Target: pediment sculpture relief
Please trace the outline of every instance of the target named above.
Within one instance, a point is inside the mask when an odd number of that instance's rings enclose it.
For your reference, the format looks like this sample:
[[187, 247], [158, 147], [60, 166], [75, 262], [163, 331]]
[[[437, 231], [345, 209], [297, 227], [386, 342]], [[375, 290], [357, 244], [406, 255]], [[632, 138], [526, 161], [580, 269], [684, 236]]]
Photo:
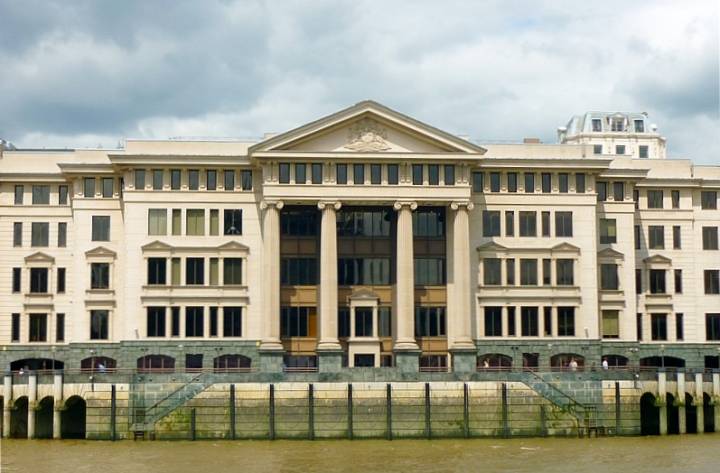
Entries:
[[385, 140], [387, 139], [387, 131], [376, 122], [366, 117], [350, 127], [348, 134], [348, 141], [344, 148], [356, 151], [381, 151], [391, 149]]

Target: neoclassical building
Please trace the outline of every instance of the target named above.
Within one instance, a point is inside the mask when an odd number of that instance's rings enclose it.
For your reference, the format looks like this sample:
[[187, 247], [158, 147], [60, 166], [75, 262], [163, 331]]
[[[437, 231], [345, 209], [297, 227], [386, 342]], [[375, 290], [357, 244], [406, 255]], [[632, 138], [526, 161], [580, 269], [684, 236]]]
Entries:
[[720, 367], [720, 252], [718, 248], [720, 166], [698, 166], [687, 160], [666, 159], [666, 142], [645, 114], [589, 112], [559, 128], [557, 145], [527, 139], [517, 144], [477, 144], [427, 125], [370, 100], [289, 131], [254, 142], [231, 140], [127, 140], [121, 149], [39, 150], [0, 146], [0, 363], [13, 369], [91, 368], [150, 369], [248, 368], [264, 371], [335, 371], [360, 367], [395, 367], [405, 371], [474, 371], [477, 366], [563, 368], [574, 360], [581, 366], [599, 366], [604, 358], [612, 365]]

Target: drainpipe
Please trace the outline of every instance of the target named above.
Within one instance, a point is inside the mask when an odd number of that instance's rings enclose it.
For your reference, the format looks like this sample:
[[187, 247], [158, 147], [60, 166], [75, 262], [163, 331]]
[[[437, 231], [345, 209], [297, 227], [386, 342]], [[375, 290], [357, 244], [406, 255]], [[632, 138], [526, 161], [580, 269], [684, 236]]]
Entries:
[[4, 376], [3, 389], [3, 397], [4, 401], [3, 410], [3, 429], [2, 433], [4, 438], [10, 438], [11, 409], [10, 409], [12, 402], [12, 376], [11, 372], [6, 372]]
[[35, 438], [35, 422], [37, 402], [37, 374], [35, 371], [31, 371], [29, 375], [28, 386], [28, 414], [27, 437], [29, 439]]
[[54, 400], [53, 419], [53, 439], [60, 439], [62, 430], [61, 427], [61, 409], [64, 403], [63, 394], [63, 374], [61, 370], [57, 370], [54, 374], [53, 396]]

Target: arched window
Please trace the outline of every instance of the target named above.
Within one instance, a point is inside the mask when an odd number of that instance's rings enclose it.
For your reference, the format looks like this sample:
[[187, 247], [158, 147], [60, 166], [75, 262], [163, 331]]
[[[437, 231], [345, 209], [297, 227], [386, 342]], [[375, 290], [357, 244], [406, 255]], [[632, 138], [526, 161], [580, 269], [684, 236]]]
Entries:
[[112, 358], [101, 356], [92, 357], [86, 358], [81, 361], [81, 370], [85, 371], [98, 372], [114, 371], [117, 366], [116, 360]]
[[551, 367], [553, 371], [579, 371], [584, 369], [585, 361], [584, 357], [581, 355], [569, 353], [564, 353], [562, 354], [558, 354], [551, 357]]
[[38, 371], [51, 370], [64, 369], [64, 362], [58, 360], [42, 358], [30, 358], [18, 360], [11, 362], [11, 371]]
[[245, 372], [250, 371], [251, 365], [251, 359], [243, 355], [228, 354], [215, 357], [213, 361], [214, 372]]
[[174, 372], [175, 366], [175, 359], [166, 355], [147, 355], [137, 359], [137, 366], [138, 372]]
[[680, 358], [669, 356], [651, 356], [651, 357], [640, 358], [640, 367], [649, 369], [666, 368], [680, 368], [685, 367], [685, 360]]
[[627, 367], [629, 361], [627, 357], [620, 355], [605, 355], [602, 359], [606, 360], [610, 369], [614, 369]]
[[494, 353], [484, 354], [477, 357], [477, 366], [478, 370], [510, 370], [512, 366], [512, 358], [506, 355]]

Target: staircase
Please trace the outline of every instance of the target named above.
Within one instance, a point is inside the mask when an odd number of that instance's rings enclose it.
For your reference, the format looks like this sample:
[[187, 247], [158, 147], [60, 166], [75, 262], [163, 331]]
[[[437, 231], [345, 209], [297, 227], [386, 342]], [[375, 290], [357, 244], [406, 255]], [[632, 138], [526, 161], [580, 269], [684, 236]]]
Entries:
[[135, 439], [144, 438], [147, 434], [151, 435], [157, 422], [199, 394], [214, 382], [207, 373], [199, 373], [172, 391], [146, 391], [147, 384], [141, 381], [133, 384], [134, 389], [132, 394], [134, 400], [132, 431]]

